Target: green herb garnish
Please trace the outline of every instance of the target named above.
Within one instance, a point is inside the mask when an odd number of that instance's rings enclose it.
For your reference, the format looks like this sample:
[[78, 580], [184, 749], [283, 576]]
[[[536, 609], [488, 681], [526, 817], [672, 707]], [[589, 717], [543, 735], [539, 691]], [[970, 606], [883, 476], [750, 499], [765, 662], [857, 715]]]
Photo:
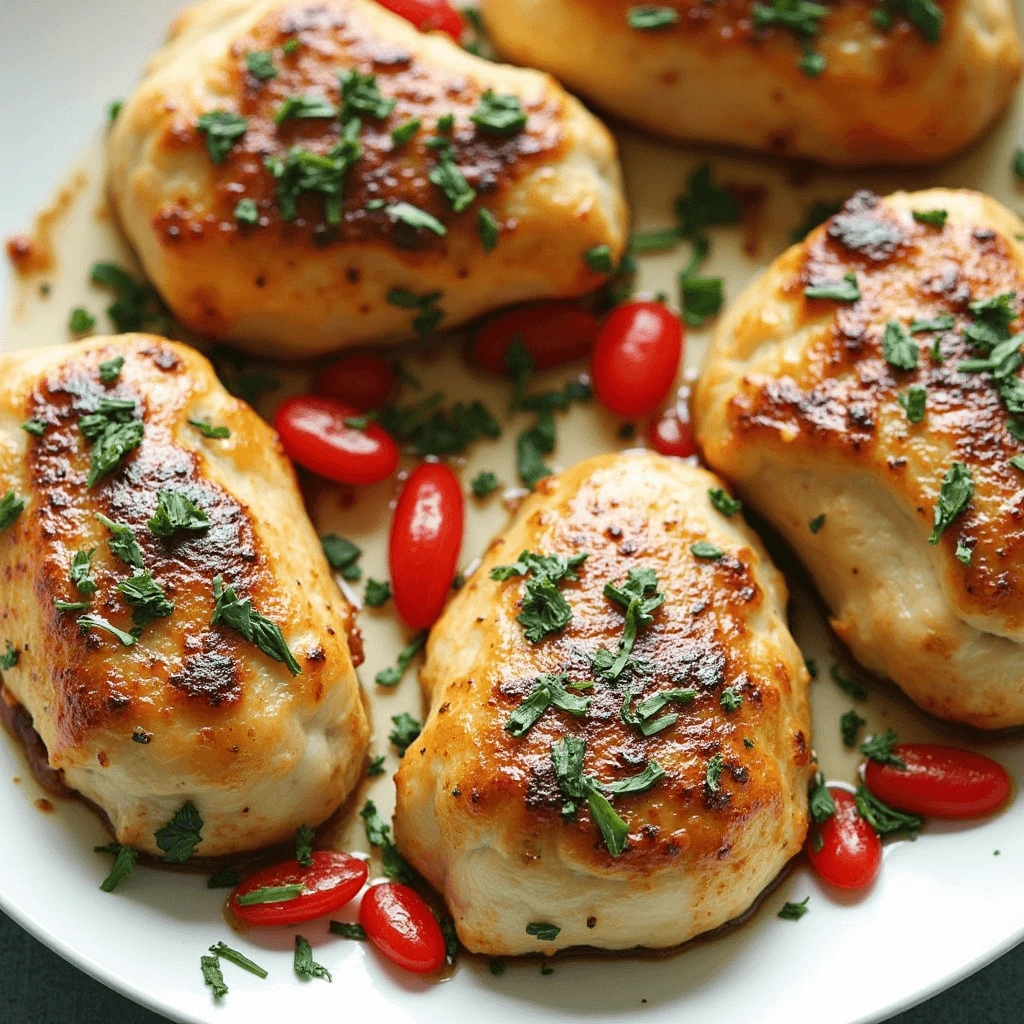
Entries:
[[375, 677], [375, 681], [379, 686], [392, 687], [398, 684], [413, 659], [424, 646], [428, 635], [427, 631], [421, 631], [415, 635], [408, 645], [398, 655], [396, 667], [389, 667], [378, 672]]
[[175, 814], [170, 822], [154, 833], [157, 845], [165, 854], [164, 860], [171, 862], [185, 862], [193, 855], [202, 838], [203, 821], [196, 807], [191, 801], [187, 801]]
[[856, 303], [860, 298], [860, 294], [856, 274], [850, 272], [845, 274], [842, 280], [837, 282], [823, 282], [805, 287], [804, 294], [807, 298], [830, 300], [846, 303]]
[[301, 667], [291, 653], [280, 627], [251, 607], [251, 599], [240, 600], [232, 586], [225, 586], [222, 576], [218, 574], [213, 581], [213, 593], [215, 604], [211, 625], [223, 624], [235, 630], [273, 659], [284, 663], [293, 676], [301, 673]]
[[973, 483], [970, 471], [963, 463], [954, 461], [944, 477], [934, 512], [934, 527], [929, 539], [929, 544], [937, 544], [943, 532], [964, 510], [973, 496]]
[[308, 940], [297, 934], [295, 940], [294, 960], [293, 964], [295, 973], [299, 976], [306, 979], [322, 979], [331, 982], [332, 977], [328, 969], [313, 959], [312, 948]]
[[499, 95], [488, 89], [482, 96], [477, 106], [470, 116], [470, 120], [483, 132], [494, 135], [509, 135], [518, 133], [526, 127], [527, 115], [521, 108], [519, 98], [514, 95]]
[[180, 531], [197, 531], [206, 529], [209, 525], [209, 518], [206, 512], [193, 503], [189, 497], [180, 491], [162, 490], [158, 492], [156, 512], [147, 522], [150, 531], [159, 537], [168, 538]]
[[199, 131], [205, 135], [207, 152], [213, 162], [218, 165], [223, 163], [235, 142], [244, 135], [248, 127], [246, 118], [224, 110], [215, 110], [199, 116], [197, 126]]

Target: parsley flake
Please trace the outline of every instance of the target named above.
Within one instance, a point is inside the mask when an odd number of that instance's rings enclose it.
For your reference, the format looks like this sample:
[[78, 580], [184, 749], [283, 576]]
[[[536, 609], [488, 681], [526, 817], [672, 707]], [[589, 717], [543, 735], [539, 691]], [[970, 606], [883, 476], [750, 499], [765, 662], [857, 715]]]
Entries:
[[259, 211], [256, 202], [250, 198], [243, 198], [238, 201], [234, 209], [233, 214], [237, 222], [252, 226], [257, 224], [259, 220]]
[[566, 579], [577, 580], [575, 570], [586, 560], [586, 553], [578, 553], [566, 559], [558, 555], [537, 555], [525, 550], [514, 565], [494, 567], [491, 571], [491, 579], [497, 581], [507, 580], [513, 575], [527, 576], [522, 599], [522, 610], [517, 619], [524, 631], [525, 638], [532, 644], [538, 643], [551, 633], [563, 630], [572, 618], [572, 609], [558, 589], [558, 583]]
[[714, 508], [727, 518], [730, 518], [742, 509], [742, 501], [732, 498], [723, 488], [714, 488], [708, 490], [708, 495], [711, 503]]
[[215, 426], [208, 421], [204, 421], [190, 418], [187, 422], [202, 433], [205, 437], [213, 439], [224, 439], [230, 437], [230, 431], [228, 427], [224, 426]]
[[803, 917], [809, 910], [808, 906], [809, 896], [802, 901], [798, 902], [786, 902], [777, 915], [780, 919], [796, 921]]
[[419, 130], [421, 126], [421, 120], [418, 118], [412, 118], [393, 129], [391, 132], [392, 143], [396, 147], [402, 146], [411, 140]]
[[290, 119], [304, 119], [333, 118], [337, 116], [338, 110], [332, 103], [322, 96], [308, 94], [298, 95], [294, 94], [286, 97], [278, 108], [275, 114], [275, 123], [279, 125]]
[[614, 271], [614, 266], [610, 246], [606, 244], [599, 244], [585, 251], [583, 257], [585, 264], [592, 270], [599, 273], [610, 274]]
[[94, 852], [111, 854], [115, 856], [115, 861], [109, 873], [99, 886], [101, 890], [108, 893], [113, 892], [121, 882], [130, 876], [135, 866], [139, 851], [116, 842], [96, 847]]
[[859, 681], [844, 674], [838, 663], [833, 663], [830, 667], [830, 676], [840, 689], [856, 700], [866, 700], [868, 696], [868, 691]]
[[218, 165], [223, 163], [235, 142], [244, 135], [248, 127], [246, 118], [225, 110], [215, 110], [199, 116], [197, 127], [199, 132], [205, 135], [207, 152], [213, 162]]
[[740, 708], [743, 702], [743, 696], [733, 688], [727, 688], [723, 690], [720, 699], [720, 706], [728, 713], [734, 712]]
[[927, 391], [922, 385], [912, 385], [905, 394], [897, 394], [897, 400], [905, 411], [908, 422], [915, 423], [921, 422], [924, 418], [926, 407]]
[[840, 729], [843, 742], [846, 747], [851, 748], [857, 746], [857, 737], [860, 730], [866, 723], [867, 720], [859, 715], [854, 709], [850, 709], [841, 716], [840, 723]]
[[471, 481], [471, 488], [474, 495], [479, 498], [486, 497], [499, 487], [498, 477], [492, 472], [486, 471], [482, 471]]
[[626, 15], [627, 25], [634, 30], [654, 30], [671, 26], [677, 23], [680, 19], [679, 12], [673, 8], [653, 5], [641, 5], [628, 8]]
[[162, 490], [158, 492], [158, 504], [154, 514], [147, 522], [150, 531], [159, 537], [168, 538], [180, 531], [197, 531], [205, 529], [209, 526], [209, 518], [206, 512], [194, 504], [189, 497], [180, 491]]
[[392, 595], [392, 589], [389, 581], [378, 581], [370, 577], [366, 583], [364, 601], [367, 606], [376, 608], [385, 605]]
[[827, 787], [821, 772], [816, 772], [810, 788], [808, 806], [813, 821], [817, 824], [822, 824], [836, 813], [836, 806], [833, 798]]
[[80, 593], [87, 597], [95, 593], [98, 585], [90, 578], [91, 566], [91, 559], [95, 549], [77, 551], [72, 557], [69, 571], [70, 579]]
[[9, 528], [18, 517], [25, 507], [25, 502], [17, 497], [13, 490], [8, 490], [0, 500], [0, 532]]
[[328, 969], [313, 959], [312, 948], [308, 940], [297, 934], [295, 938], [295, 945], [293, 966], [296, 974], [304, 979], [322, 979], [331, 982], [332, 977]]
[[131, 528], [125, 524], [114, 522], [101, 513], [96, 513], [95, 517], [110, 531], [111, 536], [108, 540], [108, 547], [111, 553], [127, 564], [139, 570], [145, 568], [141, 549]]
[[219, 942], [210, 947], [209, 951], [213, 955], [226, 960], [242, 968], [260, 978], [264, 979], [268, 976], [268, 972], [238, 951], [227, 946], [224, 942]]
[[5, 650], [0, 655], [0, 670], [9, 670], [13, 668], [17, 665], [20, 655], [19, 650], [15, 648], [11, 641], [7, 639]]
[[333, 569], [339, 571], [344, 579], [350, 581], [355, 581], [361, 579], [362, 571], [357, 563], [362, 553], [361, 549], [349, 540], [334, 534], [328, 534], [321, 538], [321, 542], [324, 554], [328, 562]]
[[[130, 647], [136, 643], [136, 636], [120, 629], [99, 615], [89, 614], [77, 618], [77, 624], [82, 631], [86, 631], [90, 629], [97, 629], [109, 633], [118, 639], [123, 646]], [[61, 610], [76, 610], [89, 607], [87, 602], [80, 602], [72, 603], [55, 601], [55, 607]]]
[[913, 211], [912, 215], [914, 220], [918, 222], [941, 228], [945, 225], [948, 217], [948, 211], [944, 209], [935, 209], [931, 210]]
[[168, 823], [154, 833], [157, 845], [165, 854], [164, 860], [171, 862], [185, 862], [193, 855], [202, 838], [203, 821], [196, 807], [191, 801], [187, 801], [175, 814]]
[[963, 463], [954, 461], [943, 479], [934, 512], [934, 525], [929, 540], [929, 544], [937, 544], [943, 532], [964, 510], [973, 497], [973, 483], [970, 471]]
[[855, 798], [858, 809], [862, 817], [882, 836], [905, 833], [913, 838], [923, 825], [923, 819], [919, 816], [899, 811], [884, 804], [862, 784], [857, 789]]
[[342, 922], [331, 920], [329, 923], [329, 929], [330, 933], [349, 939], [359, 941], [367, 941], [367, 936], [365, 930], [359, 923], [351, 922]]
[[426, 229], [441, 237], [447, 235], [447, 229], [443, 223], [431, 214], [412, 204], [403, 201], [386, 207], [387, 214], [397, 222], [400, 222], [416, 230]]
[[471, 114], [470, 119], [483, 133], [495, 135], [509, 135], [518, 133], [526, 127], [527, 115], [521, 108], [519, 98], [515, 95], [499, 95], [488, 89], [482, 96], [477, 106]]
[[873, 735], [868, 740], [861, 744], [860, 751], [871, 760], [884, 765], [891, 765], [900, 769], [906, 769], [906, 762], [892, 751], [897, 741], [897, 735], [892, 729], [885, 732]]
[[532, 922], [526, 925], [526, 934], [534, 936], [540, 941], [553, 941], [557, 938], [561, 931], [560, 927], [550, 923], [544, 922]]
[[98, 367], [99, 375], [101, 382], [105, 384], [111, 383], [117, 379], [121, 372], [125, 360], [123, 356], [119, 356], [100, 363]]
[[91, 331], [95, 327], [96, 321], [95, 317], [88, 312], [84, 307], [77, 307], [71, 311], [69, 319], [69, 330], [74, 333], [81, 334]]
[[379, 91], [376, 76], [361, 74], [357, 69], [348, 69], [339, 75], [343, 107], [341, 116], [343, 121], [348, 121], [363, 113], [375, 120], [382, 120], [388, 117], [395, 108], [397, 101], [383, 96]]
[[405, 753], [409, 745], [413, 743], [419, 735], [422, 729], [422, 723], [405, 711], [398, 715], [390, 717], [394, 727], [388, 738], [395, 746], [401, 757]]
[[724, 557], [725, 552], [709, 542], [703, 541], [699, 541], [690, 546], [691, 553], [697, 558], [709, 560], [719, 560]]
[[861, 299], [856, 274], [850, 272], [845, 274], [842, 280], [835, 282], [823, 282], [806, 286], [803, 294], [808, 298], [830, 300], [846, 303], [854, 303]]
[[491, 211], [482, 206], [477, 209], [477, 232], [485, 252], [489, 253], [495, 249], [498, 243], [500, 231], [498, 223]]
[[809, 521], [808, 526], [809, 529], [812, 534], [817, 534], [825, 524], [826, 518], [825, 514], [821, 513]]
[[266, 81], [277, 77], [278, 72], [274, 64], [272, 51], [249, 51], [246, 56], [246, 65], [248, 72], [261, 81]]
[[213, 581], [213, 593], [215, 604], [211, 625], [223, 624], [233, 629], [276, 661], [283, 662], [293, 676], [301, 673], [301, 667], [290, 652], [280, 627], [251, 607], [251, 599], [240, 600], [232, 586], [225, 586], [222, 576], [218, 574]]
[[883, 338], [883, 356], [888, 364], [898, 369], [906, 371], [915, 369], [918, 363], [919, 352], [916, 344], [902, 324], [894, 320], [889, 320], [886, 325]]
[[47, 425], [45, 421], [37, 419], [30, 419], [21, 424], [21, 429], [30, 434], [37, 437], [42, 437], [45, 433]]
[[548, 707], [552, 705], [578, 717], [586, 713], [592, 699], [571, 693], [566, 689], [567, 679], [565, 674], [557, 675], [542, 675], [537, 678], [533, 690], [517, 707], [506, 721], [505, 728], [513, 737], [520, 738], [540, 719]]
[[228, 988], [225, 982], [217, 957], [204, 955], [201, 958], [201, 968], [205, 984], [211, 988], [215, 999], [219, 999], [228, 993]]
[[376, 674], [375, 681], [378, 685], [389, 687], [397, 686], [409, 665], [418, 653], [425, 645], [428, 634], [425, 630], [416, 634], [410, 642], [399, 654], [397, 660], [397, 666], [383, 669]]

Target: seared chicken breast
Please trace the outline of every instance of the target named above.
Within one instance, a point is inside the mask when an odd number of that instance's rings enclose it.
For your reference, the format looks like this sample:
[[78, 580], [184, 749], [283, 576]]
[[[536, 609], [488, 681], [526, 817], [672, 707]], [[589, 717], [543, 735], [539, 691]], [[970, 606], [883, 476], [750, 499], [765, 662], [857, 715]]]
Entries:
[[826, 5], [801, 5], [743, 0], [674, 0], [643, 6], [628, 0], [482, 0], [489, 35], [505, 58], [551, 72], [570, 88], [617, 115], [660, 134], [689, 141], [724, 143], [839, 165], [915, 164], [938, 160], [966, 146], [1007, 106], [1021, 72], [1021, 48], [1011, 0], [938, 0], [937, 4], [878, 3], [871, 0], [842, 0]]
[[806, 668], [785, 623], [786, 585], [741, 515], [716, 512], [708, 493], [722, 484], [706, 471], [651, 453], [601, 455], [540, 483], [506, 534], [494, 541], [481, 565], [432, 629], [421, 679], [431, 708], [421, 736], [408, 748], [397, 773], [396, 839], [403, 855], [444, 895], [463, 943], [472, 951], [496, 955], [552, 952], [579, 944], [610, 949], [673, 946], [743, 914], [800, 848], [808, 825], [806, 792], [811, 766]]
[[1017, 325], [1024, 289], [1024, 223], [990, 198], [970, 192], [939, 189], [884, 198], [858, 192], [837, 215], [779, 258], [731, 307], [720, 323], [695, 394], [694, 415], [703, 455], [785, 536], [809, 569], [830, 611], [833, 627], [865, 667], [898, 683], [919, 705], [938, 716], [984, 728], [1024, 725], [1024, 397]]
[[207, 361], [192, 349], [153, 336], [129, 335], [0, 356], [0, 646], [4, 646], [3, 696], [24, 706], [64, 782], [106, 811], [119, 843], [182, 860], [190, 845], [173, 847], [176, 832], [200, 833], [197, 855], [225, 854], [287, 840], [300, 824], [318, 825], [341, 803], [360, 775], [369, 732], [346, 632], [352, 614], [334, 582], [276, 437], [249, 407], [225, 393]]
[[425, 34], [369, 0], [209, 0], [181, 15], [166, 46], [153, 59], [144, 80], [117, 117], [108, 140], [109, 187], [117, 213], [148, 274], [176, 316], [193, 330], [278, 358], [312, 356], [358, 343], [399, 341], [452, 326], [498, 306], [529, 299], [580, 294], [599, 286], [625, 247], [626, 214], [615, 142], [602, 124], [544, 73], [498, 65], [470, 55], [441, 33]]

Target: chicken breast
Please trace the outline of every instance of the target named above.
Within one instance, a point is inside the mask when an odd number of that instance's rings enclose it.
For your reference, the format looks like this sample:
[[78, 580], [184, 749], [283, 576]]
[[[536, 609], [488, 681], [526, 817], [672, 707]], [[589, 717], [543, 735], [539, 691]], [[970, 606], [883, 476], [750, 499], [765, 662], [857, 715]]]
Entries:
[[197, 855], [227, 854], [289, 839], [300, 824], [317, 825], [339, 805], [360, 777], [369, 731], [345, 631], [352, 619], [304, 512], [294, 476], [274, 434], [246, 405], [224, 392], [206, 359], [187, 347], [141, 334], [0, 355], [0, 643], [7, 646], [2, 680], [7, 697], [24, 705], [64, 781], [106, 812], [119, 842], [150, 853], [166, 853], [176, 830], [162, 831], [173, 820], [183, 829], [201, 821]]
[[368, 342], [395, 342], [452, 326], [501, 305], [540, 297], [578, 295], [598, 286], [618, 260], [625, 243], [626, 213], [615, 144], [605, 127], [545, 74], [490, 63], [464, 52], [442, 33], [424, 34], [370, 0], [208, 0], [184, 14], [111, 128], [108, 152], [110, 190], [121, 222], [147, 273], [179, 320], [194, 330], [276, 358], [305, 357]]
[[746, 499], [785, 536], [806, 564], [830, 610], [833, 627], [865, 667], [898, 683], [921, 707], [941, 717], [987, 729], [1024, 725], [1024, 496], [1024, 386], [1018, 372], [1020, 335], [1012, 337], [1024, 292], [1024, 223], [991, 199], [974, 193], [938, 189], [880, 199], [867, 191], [855, 194], [840, 213], [778, 259], [730, 308], [718, 328], [695, 394], [694, 411], [699, 442], [709, 463], [734, 483]]
[[611, 112], [660, 134], [689, 141], [724, 143], [837, 165], [914, 164], [940, 160], [970, 143], [1009, 102], [1021, 70], [1021, 49], [1011, 0], [938, 0], [938, 4], [841, 0], [828, 5], [795, 4], [774, 0], [671, 0], [653, 5], [638, 5], [629, 0], [481, 0], [488, 30], [499, 51], [508, 59], [549, 71], [571, 88]]
[[800, 848], [807, 828], [807, 786], [811, 768], [806, 669], [785, 621], [786, 585], [741, 515], [716, 512], [708, 496], [721, 482], [705, 471], [651, 453], [601, 455], [540, 483], [507, 533], [493, 542], [482, 564], [430, 633], [422, 681], [431, 709], [423, 731], [405, 753], [397, 777], [396, 839], [403, 854], [445, 897], [462, 941], [471, 951], [496, 955], [548, 952], [579, 945], [613, 949], [673, 946], [742, 915]]

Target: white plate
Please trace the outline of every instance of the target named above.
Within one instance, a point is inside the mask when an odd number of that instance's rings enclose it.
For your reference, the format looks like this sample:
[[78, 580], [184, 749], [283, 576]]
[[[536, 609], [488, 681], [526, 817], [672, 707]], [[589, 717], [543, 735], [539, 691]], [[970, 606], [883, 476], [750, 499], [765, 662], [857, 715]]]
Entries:
[[[221, 914], [222, 893], [208, 891], [201, 876], [142, 868], [113, 896], [98, 891], [110, 860], [90, 851], [107, 838], [96, 816], [75, 801], [60, 801], [52, 814], [37, 810], [38, 790], [18, 749], [4, 736], [0, 740], [0, 906], [45, 943], [108, 985], [177, 1021], [222, 1023], [337, 1018], [450, 1024], [452, 1020], [620, 1021], [635, 1018], [697, 1024], [749, 1018], [765, 1024], [813, 1019], [824, 1024], [881, 1020], [967, 975], [1024, 937], [1024, 801], [993, 820], [968, 827], [929, 824], [918, 842], [889, 845], [880, 881], [862, 898], [841, 900], [823, 890], [807, 867], [799, 866], [745, 926], [672, 956], [558, 959], [550, 976], [540, 976], [538, 960], [511, 965], [501, 978], [492, 978], [484, 961], [466, 956], [449, 982], [431, 985], [389, 968], [364, 945], [328, 936], [323, 921], [302, 927], [335, 981], [299, 982], [291, 969], [292, 930], [231, 934]], [[47, 299], [39, 295], [38, 282], [11, 281], [4, 347], [65, 342], [68, 310], [81, 302], [99, 314], [109, 300], [85, 284], [89, 261], [101, 256], [126, 257], [101, 210], [99, 145], [87, 145], [102, 127], [107, 100], [126, 94], [177, 6], [174, 0], [5, 0], [0, 5], [0, 138], [5, 140], [0, 236], [25, 228], [84, 150], [83, 172], [55, 232], [58, 260]], [[747, 258], [738, 229], [717, 232], [709, 272], [723, 274], [730, 296], [780, 251], [812, 198], [839, 198], [866, 184], [881, 192], [941, 183], [983, 188], [1018, 209], [1024, 204], [1009, 171], [1022, 104], [970, 154], [935, 171], [839, 175], [818, 171], [797, 190], [789, 184], [787, 168], [763, 159], [709, 154], [719, 177], [769, 186], [758, 253]], [[672, 198], [702, 154], [623, 131], [624, 157], [638, 228], [668, 224]], [[317, 507], [318, 526], [348, 534], [365, 547], [365, 571], [380, 578], [385, 572], [383, 536], [393, 484], [363, 490], [355, 507], [345, 510], [327, 493]], [[856, 761], [839, 745], [838, 717], [850, 704], [823, 672], [814, 686], [815, 743], [828, 777], [853, 780]], [[592, 407], [560, 419], [557, 461], [565, 466], [593, 452], [622, 446], [612, 421]], [[218, 939], [237, 946], [271, 970], [265, 983], [225, 964], [230, 994], [217, 1006], [200, 980], [199, 956]], [[873, 688], [865, 712], [873, 729], [896, 727], [904, 739], [949, 738], [950, 734], [918, 714], [898, 694]], [[468, 389], [504, 409], [504, 387], [469, 375], [454, 351], [413, 363], [416, 373], [455, 394]], [[368, 653], [363, 680], [391, 661], [405, 637], [387, 612], [362, 615]], [[824, 671], [835, 656], [831, 638], [811, 602], [797, 594], [793, 630]], [[512, 484], [511, 448], [518, 424], [510, 424], [501, 442], [478, 444], [469, 454], [465, 475], [488, 467]], [[508, 516], [497, 498], [472, 507], [464, 557], [467, 563]], [[396, 694], [373, 697], [379, 751], [386, 747], [387, 717], [401, 710], [420, 711], [412, 672]], [[688, 255], [682, 251], [644, 260], [639, 284], [674, 294], [674, 276]], [[970, 743], [994, 755], [1022, 780], [1024, 756], [1019, 739]], [[775, 917], [781, 902], [810, 895], [810, 913], [797, 924]], [[338, 844], [362, 845], [358, 827], [343, 821], [335, 829]], [[391, 780], [385, 775], [370, 791], [384, 810], [391, 808]], [[687, 362], [697, 366], [707, 336], [691, 331]]]

